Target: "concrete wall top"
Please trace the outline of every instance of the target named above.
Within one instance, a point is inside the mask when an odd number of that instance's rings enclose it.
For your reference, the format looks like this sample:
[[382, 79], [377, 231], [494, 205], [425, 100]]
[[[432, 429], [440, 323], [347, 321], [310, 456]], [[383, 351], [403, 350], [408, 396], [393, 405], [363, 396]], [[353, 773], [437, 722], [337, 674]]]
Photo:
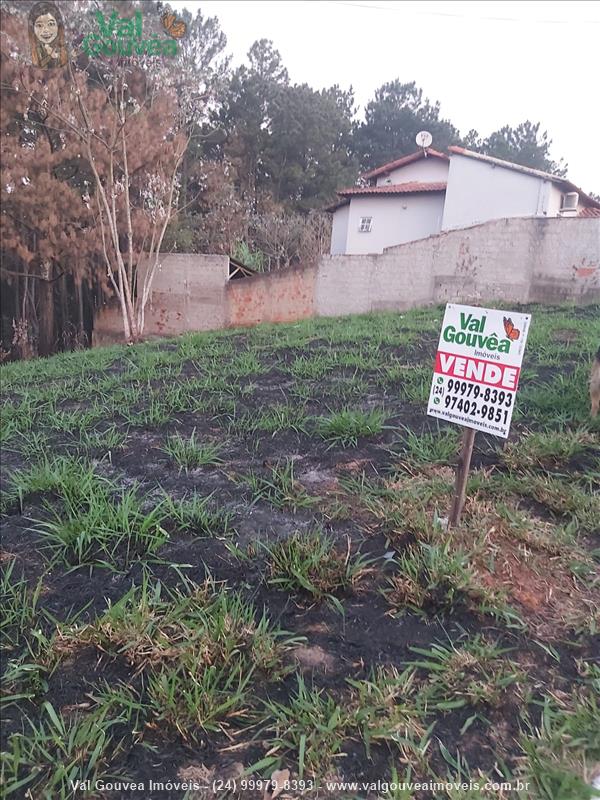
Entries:
[[205, 286], [207, 281], [212, 285], [227, 282], [229, 275], [229, 257], [225, 255], [183, 254], [168, 254], [161, 257], [153, 282], [152, 291], [157, 292], [182, 293], [192, 288]]

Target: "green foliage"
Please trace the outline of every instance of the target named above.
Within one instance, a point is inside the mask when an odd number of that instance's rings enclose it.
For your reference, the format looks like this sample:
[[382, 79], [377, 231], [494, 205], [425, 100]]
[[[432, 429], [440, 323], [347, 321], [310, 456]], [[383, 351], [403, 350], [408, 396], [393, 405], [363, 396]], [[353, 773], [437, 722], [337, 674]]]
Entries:
[[506, 689], [517, 682], [519, 674], [512, 664], [502, 656], [507, 652], [496, 644], [485, 641], [481, 636], [477, 636], [461, 645], [435, 643], [430, 649], [411, 647], [410, 651], [421, 656], [420, 660], [410, 662], [410, 667], [417, 667], [428, 672], [427, 685], [420, 687], [424, 701], [433, 708], [448, 711], [468, 705], [475, 707], [485, 706], [498, 707], [505, 699]]
[[561, 160], [557, 163], [550, 158], [549, 151], [552, 144], [547, 131], [540, 131], [541, 124], [527, 120], [514, 127], [507, 125], [494, 132], [483, 141], [479, 151], [491, 156], [562, 176], [566, 175], [567, 165]]
[[260, 251], [252, 250], [246, 241], [237, 241], [234, 245], [232, 253], [232, 256], [246, 266], [256, 271], [260, 272], [264, 271], [265, 265], [265, 255]]
[[232, 526], [232, 515], [223, 509], [213, 508], [211, 504], [212, 495], [205, 497], [194, 494], [189, 499], [185, 497], [179, 501], [174, 500], [170, 495], [165, 494], [164, 499], [165, 514], [178, 530], [195, 535], [218, 538], [231, 537], [235, 532]]
[[263, 545], [268, 555], [269, 583], [287, 591], [307, 593], [316, 600], [351, 587], [365, 571], [369, 562], [359, 554], [350, 555], [350, 551], [342, 552], [337, 548], [334, 539], [318, 530], [303, 534], [295, 533], [290, 537], [271, 546]]
[[434, 149], [444, 151], [448, 145], [459, 142], [459, 131], [447, 120], [440, 118], [440, 102], [431, 103], [417, 86], [415, 82], [403, 83], [397, 79], [386, 83], [376, 90], [374, 98], [367, 104], [365, 112], [365, 121], [357, 126], [355, 134], [355, 147], [360, 159], [361, 165], [365, 170], [375, 168], [415, 151], [415, 137], [418, 132], [425, 129], [432, 133]]
[[585, 779], [587, 765], [597, 762], [600, 757], [600, 711], [597, 695], [592, 692], [576, 691], [573, 696], [563, 701], [547, 696], [542, 700], [539, 722], [534, 722], [529, 715], [526, 719], [530, 734], [522, 737], [521, 744], [526, 758], [523, 770], [524, 779], [531, 781], [540, 800], [591, 800], [591, 788]]
[[269, 716], [268, 728], [270, 749], [283, 757], [292, 755], [296, 762], [298, 774], [301, 780], [306, 776], [323, 774], [330, 767], [333, 757], [340, 752], [351, 723], [350, 713], [330, 695], [322, 690], [307, 687], [303, 676], [297, 675], [297, 691], [292, 695], [288, 705], [271, 700], [265, 701], [265, 709]]
[[321, 417], [316, 419], [316, 433], [332, 445], [338, 444], [344, 447], [356, 447], [360, 437], [371, 436], [376, 436], [384, 429], [385, 413], [377, 408], [370, 411], [364, 411], [357, 409], [345, 408], [327, 417]]
[[197, 441], [195, 428], [190, 437], [186, 438], [176, 435], [168, 437], [164, 450], [178, 465], [181, 470], [188, 471], [203, 466], [216, 466], [224, 462], [220, 457], [222, 450], [222, 445], [213, 442], [201, 443]]
[[73, 796], [72, 781], [85, 781], [108, 777], [107, 769], [121, 750], [113, 729], [126, 720], [121, 717], [107, 718], [106, 711], [67, 718], [58, 713], [50, 703], [44, 702], [43, 707], [43, 717], [38, 723], [27, 719], [27, 725], [22, 733], [15, 733], [10, 736], [7, 750], [1, 754], [2, 781], [7, 795], [23, 789], [44, 800], [66, 800]]
[[280, 461], [272, 466], [268, 475], [262, 475], [252, 471], [240, 479], [252, 489], [254, 503], [263, 500], [268, 502], [273, 506], [281, 508], [288, 507], [294, 510], [313, 506], [318, 498], [311, 497], [297, 480], [294, 475], [294, 463], [292, 458]]

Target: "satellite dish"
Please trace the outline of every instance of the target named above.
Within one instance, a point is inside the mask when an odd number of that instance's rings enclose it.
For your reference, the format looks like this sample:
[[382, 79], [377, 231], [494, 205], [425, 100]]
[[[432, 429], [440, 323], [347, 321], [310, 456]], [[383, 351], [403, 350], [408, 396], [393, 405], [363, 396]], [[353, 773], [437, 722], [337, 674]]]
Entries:
[[420, 147], [424, 149], [429, 147], [432, 142], [432, 136], [430, 132], [426, 131], [420, 131], [416, 136], [416, 144]]

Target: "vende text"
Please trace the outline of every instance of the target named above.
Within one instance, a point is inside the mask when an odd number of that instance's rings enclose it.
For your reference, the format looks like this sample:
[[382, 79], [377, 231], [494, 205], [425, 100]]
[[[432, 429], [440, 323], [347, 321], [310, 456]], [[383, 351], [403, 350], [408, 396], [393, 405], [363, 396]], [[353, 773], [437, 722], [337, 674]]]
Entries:
[[516, 391], [520, 372], [518, 367], [507, 366], [489, 361], [442, 352], [438, 352], [436, 357], [435, 372], [450, 376], [509, 390]]

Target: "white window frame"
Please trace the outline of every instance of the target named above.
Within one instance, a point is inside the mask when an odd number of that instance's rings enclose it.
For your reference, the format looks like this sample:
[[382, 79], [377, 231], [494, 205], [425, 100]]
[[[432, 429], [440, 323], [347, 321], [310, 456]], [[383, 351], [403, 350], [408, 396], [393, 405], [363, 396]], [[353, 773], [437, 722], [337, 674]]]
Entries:
[[363, 216], [359, 218], [358, 232], [363, 233], [370, 233], [372, 230], [373, 216]]

